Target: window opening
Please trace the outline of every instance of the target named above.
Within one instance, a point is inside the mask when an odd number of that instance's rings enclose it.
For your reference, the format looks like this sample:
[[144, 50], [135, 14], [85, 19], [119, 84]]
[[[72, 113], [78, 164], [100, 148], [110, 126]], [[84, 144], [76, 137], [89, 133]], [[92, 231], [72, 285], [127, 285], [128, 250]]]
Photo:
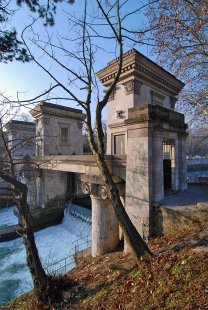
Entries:
[[64, 143], [68, 142], [68, 128], [61, 128], [61, 142], [65, 142]]

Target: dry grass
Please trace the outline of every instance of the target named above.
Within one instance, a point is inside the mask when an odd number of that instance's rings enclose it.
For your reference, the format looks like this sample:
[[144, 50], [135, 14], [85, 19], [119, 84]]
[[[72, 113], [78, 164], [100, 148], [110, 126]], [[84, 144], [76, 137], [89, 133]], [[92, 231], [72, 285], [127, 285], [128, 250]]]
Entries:
[[153, 238], [150, 242], [150, 247], [158, 255], [141, 260], [139, 266], [135, 265], [135, 262], [131, 254], [125, 255], [121, 252], [110, 253], [98, 258], [89, 258], [79, 261], [78, 266], [71, 271], [67, 276], [74, 284], [71, 289], [63, 292], [63, 300], [60, 304], [43, 306], [35, 297], [32, 291], [22, 296], [9, 304], [6, 310], [42, 310], [46, 309], [99, 310], [113, 310], [117, 309], [144, 310], [159, 310], [172, 309], [184, 310], [188, 309], [197, 310], [208, 310], [208, 239], [206, 235], [201, 233], [197, 233], [193, 230], [189, 231], [182, 231], [179, 235], [172, 237]]

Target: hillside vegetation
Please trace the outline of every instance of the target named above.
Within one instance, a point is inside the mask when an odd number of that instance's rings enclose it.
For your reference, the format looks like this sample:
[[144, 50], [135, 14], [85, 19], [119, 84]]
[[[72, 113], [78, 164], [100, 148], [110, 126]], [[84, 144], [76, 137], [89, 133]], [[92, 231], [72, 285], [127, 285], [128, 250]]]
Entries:
[[106, 310], [124, 309], [139, 310], [162, 310], [166, 309], [189, 310], [204, 310], [208, 309], [208, 221], [207, 212], [201, 212], [201, 219], [199, 225], [195, 225], [172, 236], [166, 236], [154, 238], [150, 240], [149, 245], [154, 254], [153, 258], [145, 258], [141, 260], [139, 266], [135, 265], [135, 261], [131, 254], [124, 254], [119, 249], [115, 252], [109, 253], [101, 257], [95, 258], [85, 258], [78, 261], [77, 267], [68, 273], [63, 279], [70, 284], [63, 294], [63, 300], [60, 304], [44, 306], [37, 301], [32, 291], [24, 295], [12, 302], [3, 309], [12, 310], [29, 310], [56, 309], [89, 310], [95, 309]]

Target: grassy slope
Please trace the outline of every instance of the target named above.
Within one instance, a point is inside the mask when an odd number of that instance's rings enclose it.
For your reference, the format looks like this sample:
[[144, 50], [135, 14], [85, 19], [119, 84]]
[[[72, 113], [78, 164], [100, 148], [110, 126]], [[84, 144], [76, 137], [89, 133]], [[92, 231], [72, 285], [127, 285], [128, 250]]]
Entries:
[[37, 302], [33, 292], [24, 295], [12, 302], [6, 309], [13, 310], [71, 309], [75, 310], [90, 310], [94, 309], [113, 310], [117, 309], [146, 310], [174, 309], [183, 310], [187, 309], [200, 310], [208, 309], [208, 233], [207, 216], [205, 216], [205, 220], [203, 224], [203, 230], [195, 227], [189, 230], [182, 231], [177, 235], [170, 237], [153, 238], [150, 242], [150, 246], [156, 255], [149, 259], [143, 259], [137, 267], [131, 254], [124, 255], [120, 252], [110, 253], [98, 258], [88, 258], [79, 262], [78, 266], [67, 275], [76, 283], [72, 289], [64, 293], [63, 303], [57, 305], [45, 307]]

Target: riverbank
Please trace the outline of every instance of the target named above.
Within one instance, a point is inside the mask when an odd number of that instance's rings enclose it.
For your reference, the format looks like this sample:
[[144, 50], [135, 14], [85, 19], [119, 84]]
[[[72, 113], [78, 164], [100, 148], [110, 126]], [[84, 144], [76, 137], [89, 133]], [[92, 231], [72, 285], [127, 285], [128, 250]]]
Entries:
[[63, 293], [64, 297], [62, 303], [51, 308], [40, 304], [36, 299], [32, 291], [22, 296], [8, 305], [5, 309], [10, 310], [56, 309], [85, 310], [93, 309], [100, 310], [113, 310], [117, 309], [142, 310], [168, 310], [194, 309], [203, 310], [207, 309], [208, 303], [208, 282], [207, 277], [208, 255], [208, 250], [207, 245], [197, 245], [193, 247], [186, 247], [180, 250], [170, 250], [163, 252], [168, 243], [174, 245], [180, 244], [182, 236], [179, 235], [174, 238], [157, 238], [150, 241], [150, 248], [161, 254], [148, 259], [141, 260], [139, 266], [135, 265], [135, 261], [130, 254], [124, 256], [122, 252], [109, 253], [99, 258], [90, 258], [80, 261], [79, 265], [70, 272], [68, 276], [71, 281], [75, 281], [76, 285], [70, 290]]
[[6, 310], [19, 310], [48, 309], [87, 310], [91, 309], [102, 310], [113, 310], [117, 309], [134, 310], [179, 310], [183, 309], [190, 310], [203, 310], [208, 309], [208, 281], [207, 277], [208, 271], [208, 206], [203, 203], [203, 208], [196, 205], [193, 213], [189, 213], [189, 217], [193, 216], [193, 225], [184, 228], [179, 222], [180, 229], [176, 233], [160, 237], [152, 238], [149, 242], [149, 246], [154, 255], [152, 258], [143, 258], [137, 266], [131, 254], [125, 254], [119, 249], [113, 253], [108, 253], [100, 257], [94, 258], [89, 257], [78, 261], [78, 265], [66, 275], [75, 284], [70, 290], [63, 292], [63, 301], [52, 308], [39, 304], [32, 291], [15, 300], [5, 307]]

